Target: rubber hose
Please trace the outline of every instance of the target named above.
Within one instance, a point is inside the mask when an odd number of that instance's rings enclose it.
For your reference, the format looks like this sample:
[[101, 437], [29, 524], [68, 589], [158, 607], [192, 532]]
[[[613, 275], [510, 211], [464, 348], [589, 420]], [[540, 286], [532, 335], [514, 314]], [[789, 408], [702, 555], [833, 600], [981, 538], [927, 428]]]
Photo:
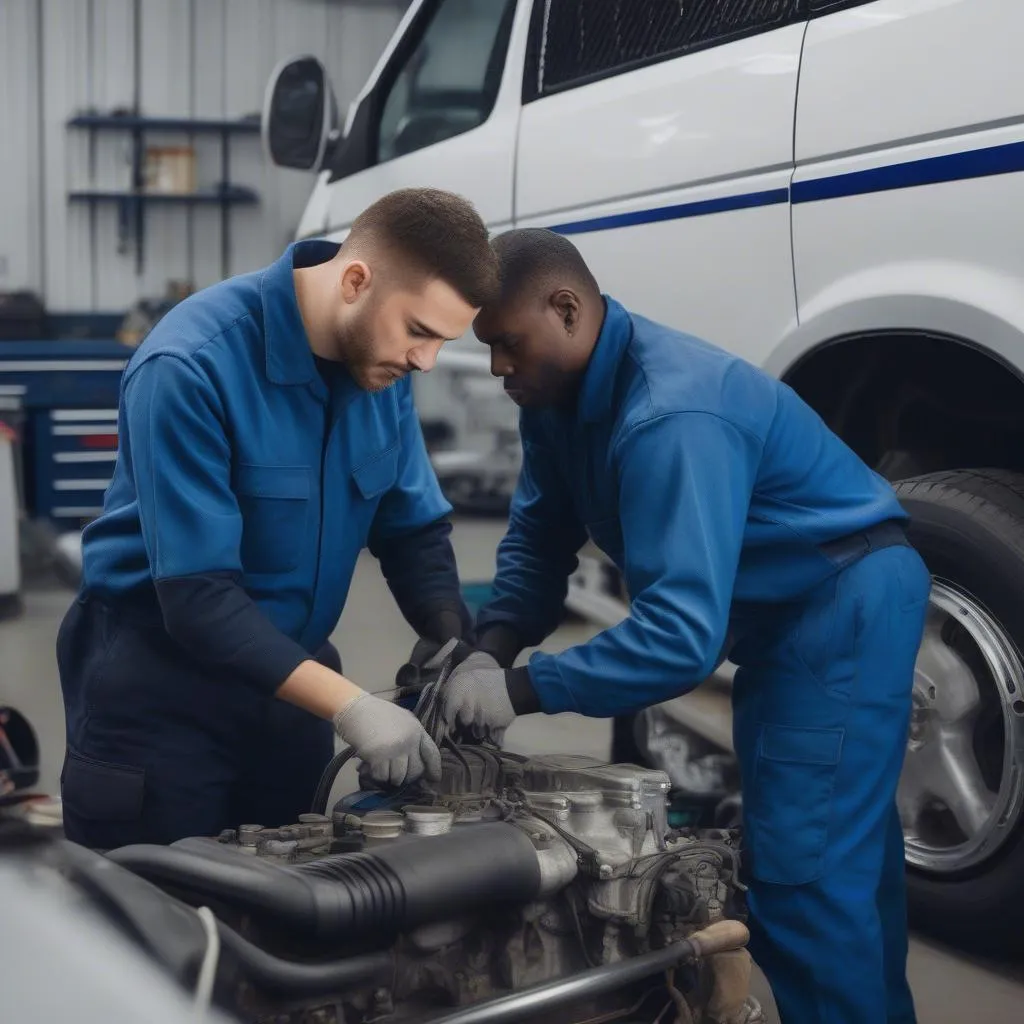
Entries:
[[744, 944], [749, 937], [746, 927], [737, 921], [722, 921], [712, 925], [688, 939], [630, 959], [590, 969], [569, 979], [552, 982], [460, 1010], [452, 1014], [431, 1020], [428, 1024], [501, 1024], [521, 1021], [530, 1016], [582, 997], [592, 999], [664, 972], [685, 962], [696, 960], [727, 948], [735, 948]]
[[394, 965], [391, 955], [386, 952], [372, 953], [327, 963], [301, 964], [283, 960], [254, 945], [222, 922], [218, 921], [218, 930], [223, 946], [233, 954], [248, 979], [267, 994], [278, 996], [313, 997], [346, 991], [360, 985], [391, 983], [394, 975]]
[[312, 803], [311, 812], [318, 814], [327, 814], [326, 809], [331, 790], [342, 768], [356, 753], [353, 747], [345, 747], [335, 754], [324, 770], [317, 786]]
[[185, 894], [192, 901], [212, 899], [263, 920], [326, 941], [392, 935], [419, 924], [454, 917], [494, 903], [532, 901], [542, 888], [540, 863], [531, 841], [521, 829], [504, 821], [474, 825], [439, 836], [417, 838], [382, 844], [372, 851], [325, 857], [298, 866], [278, 866], [207, 839], [184, 839], [169, 847], [142, 845], [123, 847], [106, 854], [110, 860], [155, 883]]
[[[351, 759], [355, 752], [353, 748], [347, 746], [334, 755], [323, 771], [313, 798], [311, 812], [319, 814], [326, 814], [327, 803], [335, 781], [343, 766]], [[440, 688], [446, 680], [456, 662], [455, 658], [458, 647], [444, 661], [437, 674], [435, 690], [439, 692]], [[400, 699], [403, 690], [407, 691], [405, 695], [418, 695], [422, 693], [423, 685], [401, 687], [395, 697], [396, 702]], [[399, 670], [399, 682], [404, 668], [410, 668], [419, 675], [422, 667], [415, 665], [408, 665]], [[438, 744], [441, 738], [436, 727], [427, 730]]]

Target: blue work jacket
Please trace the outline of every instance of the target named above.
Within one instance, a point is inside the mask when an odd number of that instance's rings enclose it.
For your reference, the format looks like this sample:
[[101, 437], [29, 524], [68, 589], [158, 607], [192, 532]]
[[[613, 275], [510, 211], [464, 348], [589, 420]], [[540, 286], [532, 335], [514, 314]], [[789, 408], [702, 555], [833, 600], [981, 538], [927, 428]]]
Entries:
[[336, 364], [328, 385], [311, 352], [295, 296], [292, 268], [325, 262], [337, 253], [337, 244], [311, 241], [294, 244], [269, 268], [228, 280], [191, 297], [165, 315], [130, 360], [121, 384], [118, 461], [101, 516], [84, 531], [84, 590], [128, 601], [151, 594], [156, 581], [232, 574], [276, 629], [311, 653], [319, 650], [338, 622], [362, 547], [415, 531], [451, 512], [429, 462], [407, 377], [380, 393], [365, 392]]
[[520, 419], [524, 464], [512, 504], [508, 531], [500, 546], [493, 600], [479, 613], [478, 631], [500, 624], [511, 626], [526, 647], [539, 643], [560, 621], [568, 576], [588, 535], [622, 572], [631, 600], [629, 617], [586, 643], [557, 654], [533, 653], [528, 664], [531, 682], [544, 712], [575, 711], [598, 717], [649, 706], [686, 691], [714, 671], [727, 636], [731, 611], [798, 598], [837, 569], [821, 545], [885, 521], [907, 518], [888, 483], [865, 465], [788, 386], [724, 350], [636, 315], [606, 297], [606, 317], [574, 409], [523, 409]]

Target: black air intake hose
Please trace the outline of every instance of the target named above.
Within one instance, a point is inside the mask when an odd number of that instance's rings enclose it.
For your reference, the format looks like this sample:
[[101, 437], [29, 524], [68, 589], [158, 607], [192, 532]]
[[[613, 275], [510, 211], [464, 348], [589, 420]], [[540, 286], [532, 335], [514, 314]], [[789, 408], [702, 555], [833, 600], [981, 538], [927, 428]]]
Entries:
[[207, 839], [184, 839], [172, 846], [138, 845], [119, 848], [107, 854], [110, 860], [158, 885], [167, 887], [192, 902], [214, 900], [265, 921], [325, 941], [335, 942], [363, 936], [385, 937], [430, 921], [452, 918], [494, 903], [530, 901], [541, 892], [540, 864], [533, 845], [522, 830], [506, 822], [472, 825], [440, 836], [394, 841], [367, 852], [327, 857], [298, 866], [277, 866]]
[[305, 999], [347, 991], [357, 987], [392, 983], [395, 969], [391, 955], [383, 951], [324, 963], [294, 963], [274, 956], [249, 942], [222, 922], [217, 921], [217, 926], [223, 946], [233, 954], [246, 977], [264, 992], [273, 995]]

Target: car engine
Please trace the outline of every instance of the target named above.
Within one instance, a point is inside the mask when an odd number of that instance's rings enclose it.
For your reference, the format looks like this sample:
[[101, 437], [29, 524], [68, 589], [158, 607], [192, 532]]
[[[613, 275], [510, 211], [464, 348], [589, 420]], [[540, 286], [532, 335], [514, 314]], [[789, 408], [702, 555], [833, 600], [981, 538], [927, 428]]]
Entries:
[[209, 908], [218, 924], [219, 948], [214, 1000], [245, 1021], [297, 1024], [362, 1024], [430, 1020], [450, 1022], [545, 1021], [559, 1022], [664, 1021], [753, 1024], [763, 1017], [750, 992], [736, 835], [723, 830], [673, 831], [667, 821], [668, 775], [630, 765], [609, 765], [581, 756], [521, 757], [484, 744], [446, 744], [441, 782], [419, 784], [395, 795], [362, 791], [337, 803], [330, 815], [310, 814], [289, 826], [244, 825], [214, 838], [187, 838], [168, 847], [132, 846], [110, 851], [106, 858], [186, 905]]

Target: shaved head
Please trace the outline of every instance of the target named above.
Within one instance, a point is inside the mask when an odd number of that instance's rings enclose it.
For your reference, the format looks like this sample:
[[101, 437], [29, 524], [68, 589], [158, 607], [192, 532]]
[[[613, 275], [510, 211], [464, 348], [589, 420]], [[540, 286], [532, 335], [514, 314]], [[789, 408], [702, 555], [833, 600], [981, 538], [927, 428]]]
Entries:
[[595, 298], [601, 294], [598, 284], [579, 251], [567, 238], [547, 229], [531, 228], [509, 231], [495, 238], [492, 245], [498, 258], [501, 293], [499, 303], [503, 305], [528, 299], [542, 299], [551, 291], [568, 285]]
[[600, 288], [578, 249], [564, 237], [546, 229], [516, 229], [497, 237], [492, 244], [499, 265], [500, 297], [482, 308], [473, 325], [477, 338], [491, 349], [491, 373], [502, 378], [508, 395], [521, 406], [565, 406], [574, 402], [604, 321], [605, 307]]

